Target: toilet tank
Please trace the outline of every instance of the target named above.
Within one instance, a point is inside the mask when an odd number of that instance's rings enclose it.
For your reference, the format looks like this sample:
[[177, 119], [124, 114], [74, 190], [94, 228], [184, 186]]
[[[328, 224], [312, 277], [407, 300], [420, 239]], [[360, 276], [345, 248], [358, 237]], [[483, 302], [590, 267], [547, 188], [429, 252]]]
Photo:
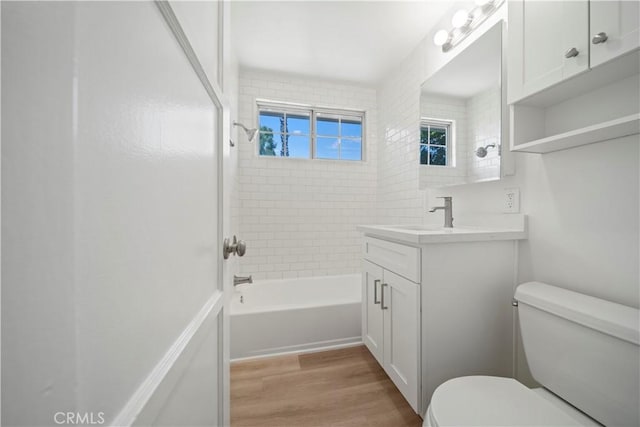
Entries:
[[521, 333], [527, 361], [533, 377], [546, 388], [601, 423], [610, 426], [640, 426], [640, 310], [537, 282], [530, 282], [519, 285], [514, 296], [518, 302], [518, 313]]

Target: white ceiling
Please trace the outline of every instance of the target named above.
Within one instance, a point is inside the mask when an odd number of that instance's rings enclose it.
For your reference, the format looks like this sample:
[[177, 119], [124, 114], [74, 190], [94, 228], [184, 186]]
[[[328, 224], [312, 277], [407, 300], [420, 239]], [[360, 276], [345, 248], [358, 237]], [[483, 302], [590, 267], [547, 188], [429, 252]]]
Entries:
[[241, 67], [253, 68], [285, 72], [336, 80], [349, 81], [371, 86], [376, 85], [408, 55], [452, 6], [454, 2], [426, 0], [418, 1], [272, 1], [231, 1], [232, 47]]

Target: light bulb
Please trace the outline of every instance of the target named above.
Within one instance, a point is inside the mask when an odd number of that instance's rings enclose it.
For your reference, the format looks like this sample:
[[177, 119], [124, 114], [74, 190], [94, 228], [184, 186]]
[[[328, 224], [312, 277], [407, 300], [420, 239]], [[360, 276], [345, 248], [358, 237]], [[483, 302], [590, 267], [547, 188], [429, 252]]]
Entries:
[[447, 41], [448, 37], [448, 32], [445, 30], [441, 29], [435, 33], [434, 38], [433, 36], [433, 41], [436, 46], [441, 46]]
[[458, 28], [463, 27], [467, 22], [469, 16], [467, 11], [463, 9], [461, 9], [456, 12], [453, 16], [451, 22], [453, 27]]

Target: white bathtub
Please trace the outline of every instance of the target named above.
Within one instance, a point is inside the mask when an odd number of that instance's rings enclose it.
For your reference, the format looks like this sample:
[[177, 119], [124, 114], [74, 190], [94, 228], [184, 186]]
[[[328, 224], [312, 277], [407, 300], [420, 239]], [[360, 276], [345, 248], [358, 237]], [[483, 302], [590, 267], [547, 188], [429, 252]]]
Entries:
[[361, 274], [260, 281], [237, 286], [230, 306], [231, 326], [231, 359], [239, 359], [293, 352], [300, 352], [353, 345], [361, 342]]

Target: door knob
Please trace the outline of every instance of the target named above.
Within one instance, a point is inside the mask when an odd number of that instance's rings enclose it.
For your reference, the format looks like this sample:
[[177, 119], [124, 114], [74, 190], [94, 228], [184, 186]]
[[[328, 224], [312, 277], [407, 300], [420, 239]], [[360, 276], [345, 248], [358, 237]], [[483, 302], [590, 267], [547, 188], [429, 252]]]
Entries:
[[601, 32], [593, 36], [592, 41], [593, 44], [600, 44], [606, 42], [608, 39], [608, 37], [606, 33], [605, 32]]
[[565, 58], [570, 58], [575, 57], [579, 55], [579, 51], [574, 47], [571, 48], [565, 52]]
[[[236, 244], [236, 254], [241, 257], [246, 253], [246, 243], [242, 240], [238, 240]], [[235, 235], [234, 237], [234, 242], [235, 240]]]
[[234, 254], [241, 257], [246, 253], [246, 243], [242, 240], [238, 240], [234, 234], [233, 239], [225, 238], [223, 242], [223, 258], [228, 259], [231, 254]]

